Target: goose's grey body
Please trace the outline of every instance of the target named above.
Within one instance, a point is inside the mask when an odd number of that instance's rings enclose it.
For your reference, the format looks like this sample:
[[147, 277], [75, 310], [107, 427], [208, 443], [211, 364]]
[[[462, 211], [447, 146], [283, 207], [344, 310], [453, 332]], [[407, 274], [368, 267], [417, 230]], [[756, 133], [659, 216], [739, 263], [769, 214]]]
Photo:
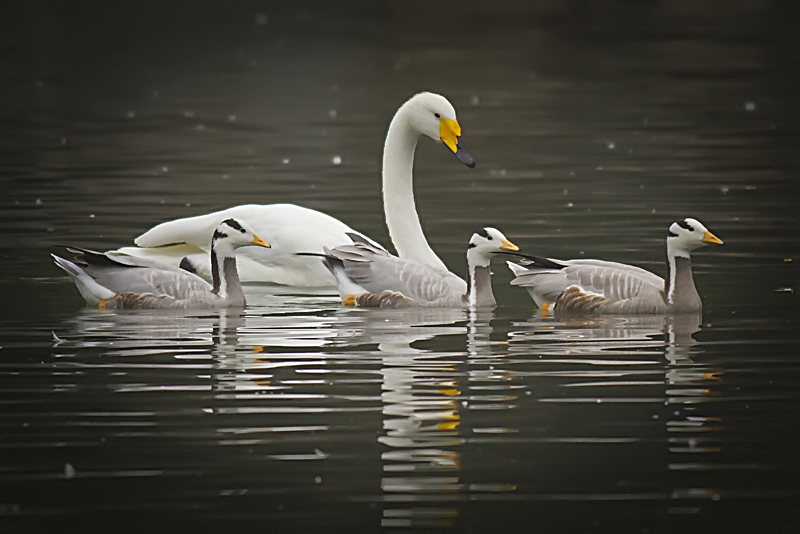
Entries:
[[212, 285], [199, 276], [178, 267], [153, 260], [112, 252], [101, 253], [79, 248], [69, 247], [69, 251], [77, 254], [73, 262], [51, 254], [57, 265], [70, 275], [87, 303], [104, 308], [175, 308], [179, 309], [241, 307], [245, 305], [244, 295], [238, 275], [234, 250], [242, 246], [251, 245], [269, 246], [257, 236], [245, 224], [229, 218], [220, 224], [215, 232], [211, 251], [213, 278]]
[[702, 302], [694, 284], [691, 265], [690, 251], [706, 244], [723, 244], [694, 218], [672, 224], [667, 240], [667, 279], [662, 278], [641, 268], [624, 264], [599, 260], [557, 260], [532, 257], [520, 264], [508, 262], [509, 266], [516, 277], [510, 284], [526, 288], [538, 307], [555, 311], [601, 313], [650, 313], [654, 314], [669, 313], [698, 312], [702, 310]]
[[418, 261], [396, 257], [365, 242], [360, 242], [326, 251], [324, 258], [327, 266], [335, 275], [340, 294], [345, 303], [361, 307], [398, 307], [417, 306], [440, 307], [495, 306], [489, 271], [489, 261], [493, 252], [518, 250], [498, 230], [486, 228], [472, 236], [468, 252], [469, 284], [451, 272], [424, 264]]

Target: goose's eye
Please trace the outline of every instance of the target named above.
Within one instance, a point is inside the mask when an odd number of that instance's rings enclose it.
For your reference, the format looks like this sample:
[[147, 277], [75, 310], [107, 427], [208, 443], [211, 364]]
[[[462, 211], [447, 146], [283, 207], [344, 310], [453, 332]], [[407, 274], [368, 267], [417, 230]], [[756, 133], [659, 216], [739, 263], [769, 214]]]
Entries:
[[439, 113], [437, 112], [435, 113], [434, 114], [434, 115], [437, 119], [441, 117]]
[[493, 238], [491, 235], [488, 235], [487, 238], [490, 242]]

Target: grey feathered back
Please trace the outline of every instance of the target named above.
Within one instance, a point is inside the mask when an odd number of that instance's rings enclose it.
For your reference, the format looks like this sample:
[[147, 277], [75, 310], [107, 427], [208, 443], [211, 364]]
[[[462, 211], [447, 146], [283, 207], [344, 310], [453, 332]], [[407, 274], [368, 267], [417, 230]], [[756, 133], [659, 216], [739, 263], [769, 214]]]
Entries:
[[[535, 267], [520, 271], [512, 268], [517, 276], [510, 284], [524, 287], [528, 290], [539, 308], [547, 302], [555, 303], [555, 308], [564, 311], [569, 310], [614, 313], [662, 313], [669, 310], [664, 295], [665, 282], [663, 278], [638, 267], [619, 263], [599, 260], [569, 260], [557, 262], [565, 266], [558, 270]], [[560, 295], [573, 286], [577, 286], [568, 293]]]
[[363, 242], [357, 242], [352, 245], [341, 246], [329, 252], [330, 256], [341, 263], [345, 275], [369, 293], [378, 294], [384, 293], [387, 287], [392, 287], [391, 293], [401, 293], [406, 303], [410, 299], [419, 305], [430, 306], [462, 306], [467, 290], [466, 282], [448, 271], [434, 268], [412, 260], [403, 259], [393, 256], [384, 250]]

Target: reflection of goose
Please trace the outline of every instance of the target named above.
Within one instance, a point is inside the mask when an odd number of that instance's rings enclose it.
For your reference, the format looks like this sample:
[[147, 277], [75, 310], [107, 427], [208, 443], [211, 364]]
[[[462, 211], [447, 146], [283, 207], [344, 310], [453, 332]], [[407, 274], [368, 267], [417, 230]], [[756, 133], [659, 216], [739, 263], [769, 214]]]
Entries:
[[721, 245], [722, 241], [712, 234], [697, 220], [688, 218], [670, 225], [667, 241], [667, 275], [666, 280], [640, 268], [624, 264], [597, 260], [554, 260], [530, 257], [519, 264], [507, 262], [516, 277], [510, 284], [527, 288], [538, 307], [548, 310], [603, 313], [650, 313], [695, 312], [701, 310], [702, 304], [693, 281], [690, 256], [691, 251], [708, 244]]
[[246, 303], [237, 271], [235, 249], [249, 245], [270, 246], [260, 238], [245, 224], [230, 218], [220, 223], [212, 236], [210, 258], [212, 266], [213, 285], [194, 274], [179, 268], [142, 258], [136, 258], [117, 253], [99, 253], [82, 249], [68, 249], [78, 254], [75, 263], [52, 254], [56, 264], [71, 276], [85, 300], [102, 308], [210, 308], [243, 307]]
[[514, 324], [521, 329], [509, 331], [509, 337], [516, 343], [526, 343], [532, 341], [554, 343], [560, 342], [582, 344], [590, 351], [615, 350], [626, 346], [631, 347], [630, 342], [640, 343], [640, 347], [650, 346], [651, 340], [653, 347], [666, 345], [690, 348], [697, 343], [692, 336], [701, 329], [701, 315], [696, 313], [670, 315], [642, 314], [619, 315], [615, 314], [593, 315], [579, 315], [569, 314], [559, 315], [557, 319], [551, 316], [543, 316], [536, 314], [527, 321]]
[[336, 277], [340, 294], [345, 304], [361, 307], [393, 307], [426, 306], [437, 307], [492, 306], [496, 304], [491, 287], [490, 261], [493, 253], [517, 251], [517, 247], [505, 238], [504, 234], [493, 228], [483, 228], [471, 236], [467, 253], [469, 286], [459, 277], [443, 268], [431, 266], [418, 261], [396, 257], [365, 242], [361, 242], [328, 250], [323, 256], [325, 263]]
[[[127, 247], [119, 250], [131, 255], [148, 257], [177, 264], [187, 255], [199, 274], [208, 278], [209, 269], [207, 252], [214, 227], [226, 218], [233, 217], [248, 221], [259, 234], [268, 236], [273, 246], [272, 250], [254, 249], [243, 251], [240, 258], [240, 271], [243, 282], [258, 281], [300, 286], [332, 286], [336, 281], [318, 260], [302, 256], [296, 256], [296, 252], [322, 252], [324, 247], [332, 248], [352, 243], [350, 233], [380, 249], [380, 246], [338, 220], [320, 212], [290, 204], [242, 205], [209, 214], [161, 223], [134, 240], [139, 247]], [[459, 142], [461, 132], [453, 106], [444, 97], [430, 93], [419, 93], [400, 107], [390, 124], [384, 148], [383, 165], [383, 192], [385, 216], [390, 235], [400, 257], [412, 259], [433, 267], [446, 268], [427, 243], [420, 224], [413, 196], [412, 170], [415, 150], [420, 136], [424, 135], [441, 141], [466, 165], [474, 168], [474, 161]]]

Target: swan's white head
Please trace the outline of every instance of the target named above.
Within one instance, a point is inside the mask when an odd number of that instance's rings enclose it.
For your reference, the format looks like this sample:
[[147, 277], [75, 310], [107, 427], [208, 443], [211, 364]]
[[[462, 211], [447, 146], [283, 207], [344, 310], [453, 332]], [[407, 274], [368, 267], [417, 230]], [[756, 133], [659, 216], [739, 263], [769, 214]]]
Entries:
[[674, 223], [670, 226], [667, 239], [668, 247], [677, 255], [688, 257], [689, 253], [694, 250], [703, 246], [712, 244], [717, 245], [722, 245], [723, 243], [720, 239], [707, 230], [705, 226], [695, 219], [687, 218], [683, 220]]
[[466, 165], [471, 168], [475, 167], [475, 162], [463, 146], [460, 140], [461, 134], [461, 128], [456, 118], [456, 112], [451, 103], [443, 96], [427, 92], [422, 92], [412, 97], [402, 108], [406, 111], [410, 126], [421, 134], [441, 142]]
[[247, 223], [231, 218], [223, 221], [216, 229], [212, 238], [212, 244], [218, 251], [223, 249], [231, 251], [244, 246], [253, 245], [269, 248], [271, 248], [269, 244], [259, 237]]
[[515, 252], [520, 249], [508, 240], [499, 230], [491, 227], [485, 227], [473, 234], [469, 242], [468, 249], [468, 259], [471, 264], [477, 266], [488, 266], [493, 254], [503, 252]]

